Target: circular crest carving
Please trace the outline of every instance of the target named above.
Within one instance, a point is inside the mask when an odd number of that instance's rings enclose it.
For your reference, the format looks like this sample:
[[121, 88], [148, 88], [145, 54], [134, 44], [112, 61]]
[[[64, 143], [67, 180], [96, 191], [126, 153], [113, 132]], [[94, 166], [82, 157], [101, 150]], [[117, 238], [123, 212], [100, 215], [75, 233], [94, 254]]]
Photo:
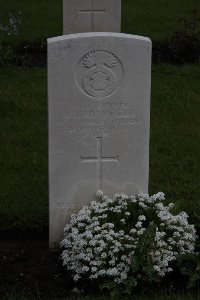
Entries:
[[101, 98], [106, 97], [112, 94], [118, 88], [122, 81], [123, 77], [123, 69], [121, 63], [117, 57], [113, 54], [109, 52], [102, 50], [97, 50], [89, 53], [83, 56], [81, 60], [79, 61], [76, 72], [76, 80], [78, 85], [82, 92], [92, 97], [97, 98]]

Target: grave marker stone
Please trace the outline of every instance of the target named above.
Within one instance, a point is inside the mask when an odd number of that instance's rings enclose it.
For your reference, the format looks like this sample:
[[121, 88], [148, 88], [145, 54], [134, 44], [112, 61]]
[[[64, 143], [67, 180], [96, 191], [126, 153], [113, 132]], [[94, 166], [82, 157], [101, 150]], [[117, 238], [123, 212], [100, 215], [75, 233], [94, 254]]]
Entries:
[[50, 246], [53, 247], [62, 239], [64, 226], [70, 219], [71, 214], [76, 212], [83, 206], [94, 200], [97, 189], [102, 189], [105, 194], [112, 196], [116, 193], [136, 194], [148, 192], [150, 109], [151, 57], [151, 42], [148, 38], [116, 33], [82, 33], [48, 39], [48, 83], [49, 105], [49, 185], [50, 207]]
[[64, 34], [78, 33], [87, 32], [120, 32], [121, 26], [121, 0], [63, 0], [63, 30]]

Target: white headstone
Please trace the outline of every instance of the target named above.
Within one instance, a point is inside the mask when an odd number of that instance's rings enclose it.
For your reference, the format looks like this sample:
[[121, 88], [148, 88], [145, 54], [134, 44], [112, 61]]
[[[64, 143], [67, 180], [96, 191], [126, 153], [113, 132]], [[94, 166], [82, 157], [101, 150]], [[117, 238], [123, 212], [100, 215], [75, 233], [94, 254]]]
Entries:
[[76, 212], [83, 206], [94, 200], [97, 189], [102, 189], [105, 194], [112, 196], [116, 193], [136, 194], [141, 192], [148, 193], [149, 153], [150, 108], [151, 58], [151, 41], [147, 38], [123, 34], [111, 33], [83, 33], [48, 39], [48, 82], [49, 104], [49, 182], [50, 204], [50, 246], [53, 247], [62, 238], [64, 225], [70, 220], [71, 214]]
[[63, 0], [63, 28], [64, 34], [78, 33], [87, 32], [120, 32], [121, 28], [121, 0]]

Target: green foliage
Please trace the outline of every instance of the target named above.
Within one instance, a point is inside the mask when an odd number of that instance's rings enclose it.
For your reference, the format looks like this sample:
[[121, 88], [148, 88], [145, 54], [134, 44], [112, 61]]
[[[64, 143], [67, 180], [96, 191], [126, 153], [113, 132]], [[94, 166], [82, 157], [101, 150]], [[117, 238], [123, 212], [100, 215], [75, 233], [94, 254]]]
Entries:
[[200, 281], [200, 254], [184, 254], [186, 255], [181, 255], [178, 259], [178, 266], [180, 269], [182, 275], [185, 275], [189, 277], [188, 286], [188, 288], [192, 288], [196, 286]]
[[172, 40], [170, 40], [170, 46], [172, 53], [173, 56], [172, 61], [174, 60], [173, 59], [180, 63], [194, 62], [198, 62], [200, 55], [199, 48], [200, 50], [200, 16], [198, 11], [194, 10], [193, 12], [192, 10], [192, 18], [188, 18], [188, 17], [181, 18], [179, 22], [182, 24], [182, 28], [174, 32], [174, 34]]
[[131, 299], [129, 298], [133, 295], [133, 291], [137, 283], [134, 277], [130, 277], [123, 283], [117, 284], [113, 281], [107, 281], [99, 285], [100, 288], [102, 292], [102, 294], [107, 295], [109, 295], [109, 299], [112, 300], [119, 299], [122, 297], [125, 299]]
[[22, 20], [21, 28], [19, 36], [18, 36], [10, 42], [12, 46], [17, 46], [25, 42], [29, 44], [35, 43], [35, 42], [44, 38], [61, 35], [62, 33], [62, 0], [36, 0], [32, 1], [22, 0], [18, 1], [12, 0], [0, 0], [0, 24], [6, 24], [7, 22], [9, 12], [12, 12], [14, 16], [21, 10]]
[[154, 281], [159, 282], [160, 278], [153, 268], [151, 258], [149, 253], [149, 249], [151, 249], [154, 247], [156, 231], [156, 225], [152, 223], [146, 230], [142, 236], [140, 237], [137, 248], [136, 248], [134, 256], [132, 257], [132, 261], [131, 265], [133, 274], [137, 274], [138, 272], [142, 274], [142, 280], [151, 282]]
[[15, 59], [15, 51], [12, 45], [12, 41], [16, 38], [20, 31], [21, 19], [21, 12], [20, 14], [19, 12], [17, 16], [12, 15], [9, 11], [8, 19], [6, 25], [4, 25], [0, 24], [0, 65], [9, 64], [11, 64]]
[[9, 45], [6, 43], [2, 43], [4, 42], [0, 43], [0, 66], [2, 66], [8, 64], [12, 64], [12, 63], [15, 59], [15, 53], [14, 48], [13, 48]]

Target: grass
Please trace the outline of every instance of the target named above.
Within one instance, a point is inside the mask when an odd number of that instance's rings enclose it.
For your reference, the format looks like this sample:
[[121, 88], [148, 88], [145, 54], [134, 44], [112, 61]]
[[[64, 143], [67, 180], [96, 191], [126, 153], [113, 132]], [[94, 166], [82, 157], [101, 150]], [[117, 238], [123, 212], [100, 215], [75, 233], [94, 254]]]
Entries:
[[195, 66], [187, 65], [180, 67], [164, 65], [153, 68], [151, 119], [150, 167], [150, 193], [160, 190], [166, 193], [168, 199], [176, 202], [177, 208], [184, 209], [193, 215], [198, 223], [200, 215], [200, 204], [199, 200], [200, 190], [199, 180], [200, 176], [200, 153], [199, 149], [200, 141], [200, 117], [199, 119], [200, 104], [199, 100], [200, 96], [200, 92], [198, 79], [200, 75], [199, 66]]
[[[81, 296], [66, 298], [41, 298], [39, 294], [38, 297], [31, 297], [29, 296], [27, 297], [23, 295], [15, 294], [10, 294], [12, 295], [8, 295], [1, 300], [47, 300], [108, 300], [111, 298], [105, 297], [96, 297], [92, 296], [88, 297], [81, 297]], [[178, 295], [164, 295], [156, 294], [153, 296], [131, 296], [131, 298], [126, 298], [124, 299], [139, 300], [198, 300], [200, 299], [200, 295], [196, 295], [194, 296], [190, 294]], [[112, 297], [113, 300], [118, 300], [122, 298], [117, 298], [113, 299]]]
[[0, 205], [0, 228], [5, 229], [13, 228], [24, 227], [39, 228], [47, 225], [48, 220], [47, 203], [47, 119], [46, 114], [47, 106], [46, 83], [46, 71], [37, 69], [28, 69], [2, 68], [0, 71], [0, 82], [1, 87], [0, 98], [0, 117], [1, 121], [0, 138], [2, 142], [0, 158], [1, 162], [1, 171], [0, 184], [1, 188]]
[[[160, 41], [169, 39], [174, 31], [180, 28], [179, 19], [186, 16], [190, 18], [192, 9], [200, 10], [200, 2], [196, 0], [187, 1], [189, 0], [155, 0], [151, 1], [147, 0], [122, 0], [122, 32], [140, 35], [149, 36], [154, 41]], [[0, 0], [0, 23], [5, 25], [8, 21], [9, 12], [15, 15], [20, 11], [22, 12], [22, 24], [20, 34], [13, 39], [10, 40], [10, 43], [18, 44], [24, 41], [28, 42], [37, 42], [52, 36], [62, 35], [62, 0], [22, 0], [18, 1], [8, 0]]]
[[[1, 191], [0, 200], [0, 229], [40, 229], [48, 226], [48, 198], [47, 175], [47, 105], [46, 82], [46, 70], [35, 68], [23, 68], [5, 67], [0, 69], [0, 118], [1, 122], [0, 137], [2, 144], [0, 155], [0, 163], [1, 167], [0, 180]], [[165, 65], [153, 66], [152, 80], [151, 125], [150, 161], [150, 194], [160, 191], [166, 192], [167, 199], [175, 201], [177, 209], [183, 209], [192, 215], [192, 221], [199, 223], [200, 209], [200, 204], [199, 200], [200, 190], [199, 180], [200, 176], [200, 153], [199, 149], [200, 137], [200, 120], [199, 116], [200, 106], [200, 91], [199, 86], [200, 70], [198, 65], [186, 65], [181, 67]]]
[[126, 32], [139, 35], [146, 36], [150, 37], [153, 41], [162, 41], [168, 39], [172, 36], [173, 32], [180, 28], [179, 19], [186, 16], [190, 18], [192, 10], [200, 10], [200, 5], [199, 1], [195, 0], [188, 1], [182, 0], [155, 0], [151, 1], [147, 0], [122, 0], [123, 5], [122, 6], [122, 32]]

